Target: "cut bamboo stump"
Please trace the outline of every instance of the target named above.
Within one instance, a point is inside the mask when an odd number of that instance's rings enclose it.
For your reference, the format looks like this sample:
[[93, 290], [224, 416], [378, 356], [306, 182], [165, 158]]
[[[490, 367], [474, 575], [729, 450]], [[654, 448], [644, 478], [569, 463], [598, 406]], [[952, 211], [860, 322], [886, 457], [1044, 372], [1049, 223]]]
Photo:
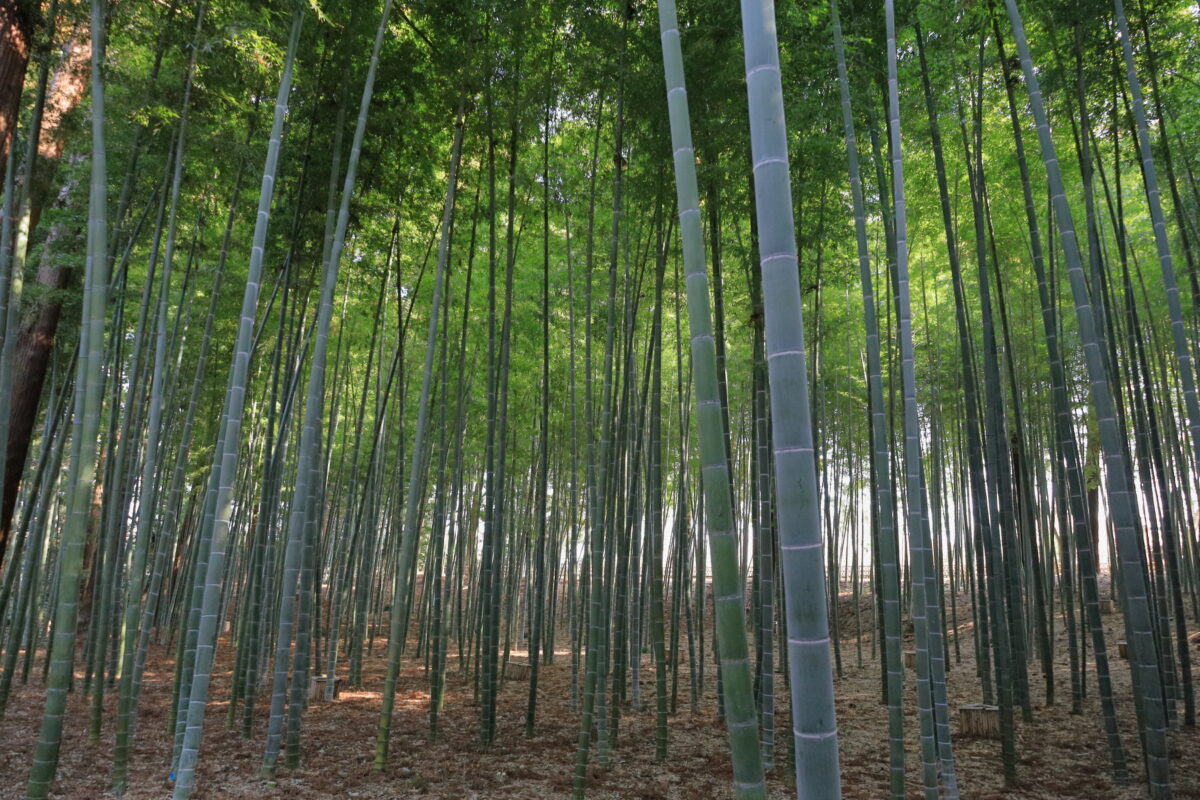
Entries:
[[969, 737], [997, 739], [1001, 738], [999, 706], [980, 704], [967, 704], [958, 706], [959, 718], [959, 735]]
[[1114, 613], [1113, 601], [1110, 599], [1104, 599], [1099, 601], [1099, 610], [1102, 615], [1110, 615]]
[[511, 661], [506, 662], [505, 671], [505, 677], [514, 680], [530, 680], [530, 664], [527, 662]]
[[[327, 678], [323, 677], [315, 677], [310, 680], [308, 691], [308, 699], [310, 703], [313, 702], [323, 700], [325, 695], [325, 689], [327, 682]], [[338, 699], [340, 695], [340, 688], [343, 678], [339, 677], [334, 679], [333, 699]]]
[[1124, 659], [1128, 659], [1129, 657], [1128, 645], [1126, 641], [1118, 641], [1117, 643], [1118, 653], [1120, 657]]
[[912, 669], [916, 668], [916, 650], [903, 650], [903, 663], [905, 668]]

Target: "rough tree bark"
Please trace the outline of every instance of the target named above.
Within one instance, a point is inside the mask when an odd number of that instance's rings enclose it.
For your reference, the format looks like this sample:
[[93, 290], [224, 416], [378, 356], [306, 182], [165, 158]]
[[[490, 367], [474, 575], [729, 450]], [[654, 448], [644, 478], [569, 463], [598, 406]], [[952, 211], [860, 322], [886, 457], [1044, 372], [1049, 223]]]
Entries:
[[21, 94], [28, 65], [32, 32], [32, 23], [28, 0], [0, 0], [0, 182], [4, 177], [5, 164], [19, 115]]
[[[35, 279], [38, 288], [23, 312], [17, 338], [12, 379], [9, 431], [3, 491], [0, 501], [0, 563], [6, 550], [15, 503], [39, 409], [43, 389], [63, 308], [64, 292], [73, 274], [72, 265], [59, 254], [77, 251], [82, 229], [74, 225], [53, 225], [45, 240]], [[57, 167], [63, 157], [70, 115], [83, 97], [90, 75], [91, 44], [85, 28], [81, 27], [68, 36], [61, 52], [61, 60], [49, 86], [31, 192], [30, 231], [34, 230], [48, 201], [55, 206], [68, 206], [76, 194], [73, 180], [54, 190]], [[4, 88], [5, 44], [0, 43], [0, 106], [7, 101]], [[7, 0], [0, 0], [0, 26], [3, 22]], [[3, 112], [0, 108], [0, 125], [3, 125]]]

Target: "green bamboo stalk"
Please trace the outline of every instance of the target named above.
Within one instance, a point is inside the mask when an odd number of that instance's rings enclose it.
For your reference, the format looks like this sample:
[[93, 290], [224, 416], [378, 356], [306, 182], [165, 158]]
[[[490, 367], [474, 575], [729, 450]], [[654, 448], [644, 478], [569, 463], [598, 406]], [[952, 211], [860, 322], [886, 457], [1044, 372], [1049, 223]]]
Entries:
[[885, 663], [889, 734], [889, 789], [893, 800], [904, 798], [903, 677], [901, 646], [899, 586], [895, 554], [897, 533], [894, 515], [893, 485], [888, 454], [891, 439], [884, 410], [879, 334], [866, 225], [866, 216], [841, 23], [836, 0], [831, 0], [831, 11], [854, 216], [856, 243], [862, 292], [866, 345], [869, 408], [871, 420], [872, 468], [875, 491], [874, 510], [879, 546], [876, 550], [880, 575], [879, 587], [882, 595], [884, 638], [883, 659]]
[[[585, 415], [588, 421], [587, 458], [587, 503], [588, 543], [587, 634], [583, 698], [572, 795], [578, 800], [583, 799], [593, 724], [599, 741], [603, 735], [606, 721], [603, 709], [605, 646], [608, 624], [605, 614], [605, 552], [609, 540], [608, 487], [613, 427], [613, 353], [615, 340], [617, 234], [619, 230], [622, 164], [620, 159], [615, 159], [613, 186], [613, 230], [611, 242], [605, 347], [602, 368], [602, 384], [598, 401], [593, 396], [591, 358], [593, 237], [597, 170], [593, 167], [590, 184], [586, 257], [585, 310], [586, 329], [585, 338]], [[614, 141], [618, 154], [622, 144], [626, 36], [623, 31], [619, 66], [620, 74], [614, 113]], [[597, 107], [593, 144], [593, 166], [599, 154], [603, 101]]]
[[[1200, 464], [1200, 400], [1197, 396], [1192, 354], [1184, 322], [1169, 238], [1167, 232], [1142, 89], [1135, 65], [1131, 39], [1122, 0], [1114, 0], [1117, 30], [1121, 44], [1135, 123], [1145, 191], [1150, 211], [1157, 253], [1167, 300], [1172, 339], [1184, 403], [1188, 428], [1191, 434], [1194, 460]], [[1185, 705], [1185, 723], [1195, 725], [1195, 705], [1188, 648], [1184, 645], [1183, 606], [1181, 593], [1176, 590], [1173, 594], [1173, 610], [1178, 628], [1179, 659], [1182, 668]]]
[[[776, 481], [778, 525], [784, 593], [797, 794], [803, 797], [839, 797], [841, 792], [825, 575], [822, 556], [815, 456], [809, 395], [783, 98], [773, 0], [741, 0], [742, 19], [762, 281]], [[728, 660], [737, 657], [722, 646], [727, 697], [730, 693]]]
[[293, 66], [305, 10], [303, 3], [297, 3], [294, 11], [264, 168], [248, 272], [230, 375], [227, 406], [221, 425], [223, 442], [214, 471], [216, 490], [210, 549], [205, 570], [194, 667], [186, 710], [187, 719], [180, 747], [173, 800], [187, 800], [193, 791], [209, 685], [218, 632], [217, 621], [225, 571], [225, 558], [230, 529], [233, 485], [241, 447], [241, 429], [251, 350], [251, 343], [260, 287], [263, 256], [267, 235], [282, 133], [291, 87]]
[[412, 451], [412, 459], [399, 555], [399, 567], [396, 571], [396, 589], [391, 612], [388, 651], [388, 670], [377, 734], [374, 770], [381, 770], [386, 766], [389, 744], [395, 689], [410, 610], [409, 573], [416, 560], [416, 551], [420, 532], [418, 528], [418, 512], [424, 476], [423, 461], [425, 455], [424, 440], [426, 429], [443, 282], [448, 260], [451, 224], [454, 212], [458, 170], [464, 129], [463, 108], [461, 103], [457, 113], [443, 212], [437, 265], [428, 326], [420, 397]]
[[[332, 246], [324, 266], [303, 423], [299, 445], [295, 488], [288, 524], [279, 605], [271, 711], [263, 760], [259, 773], [264, 777], [274, 777], [280, 748], [296, 592], [312, 505], [322, 482], [320, 454], [329, 332], [332, 322], [334, 297], [349, 220], [349, 206], [354, 190], [383, 37], [392, 7], [392, 0], [386, 0], [381, 14], [362, 92], [357, 120], [345, 173]], [[302, 698], [307, 669], [301, 674], [292, 674], [292, 714], [297, 716], [301, 707], [296, 695]], [[307, 659], [298, 643], [294, 658], [297, 664]]]
[[1138, 544], [1136, 512], [1127, 482], [1126, 459], [1096, 325], [1077, 240], [1037, 75], [1033, 66], [1021, 16], [1015, 0], [1006, 0], [1006, 8], [1015, 36], [1049, 184], [1074, 302], [1106, 468], [1105, 481], [1116, 539], [1126, 616], [1132, 629], [1131, 660], [1150, 794], [1157, 800], [1164, 800], [1171, 795], [1166, 737], [1166, 725], [1158, 661]]
[[945, 709], [939, 719], [937, 685], [940, 676], [937, 668], [942, 656], [935, 637], [940, 628], [935, 598], [930, 597], [931, 586], [926, 576], [933, 571], [932, 546], [929, 536], [921, 446], [921, 432], [917, 404], [908, 256], [907, 210], [901, 140], [895, 15], [893, 0], [885, 0], [885, 19], [887, 42], [887, 93], [896, 257], [894, 273], [900, 367], [903, 399], [903, 452], [910, 565], [911, 599], [916, 649], [918, 702], [925, 797], [936, 800], [939, 795], [938, 759], [947, 797], [957, 797], [957, 788]]
[[542, 299], [541, 305], [542, 327], [542, 393], [539, 426], [539, 454], [536, 520], [537, 540], [535, 559], [536, 585], [528, 653], [530, 676], [524, 735], [530, 736], [534, 734], [541, 647], [543, 642], [544, 614], [546, 586], [546, 539], [547, 535], [546, 504], [549, 482], [549, 413], [551, 401], [550, 366], [550, 320], [549, 316], [550, 276], [550, 190], [549, 159], [554, 66], [558, 30], [556, 14], [552, 12], [550, 54], [546, 77], [546, 95], [544, 105], [542, 155], [543, 208]]
[[53, 638], [48, 659], [49, 669], [43, 718], [26, 791], [27, 800], [42, 800], [47, 797], [57, 770], [67, 696], [72, 681], [79, 586], [93, 486], [96, 476], [97, 442], [103, 393], [104, 332], [107, 313], [107, 165], [105, 141], [104, 24], [106, 5], [102, 0], [91, 0], [91, 60], [92, 139], [84, 309], [76, 383], [76, 410], [73, 432], [72, 474], [66, 523], [61, 541]]
[[[114, 790], [119, 794], [124, 791], [127, 776], [135, 683], [135, 651], [146, 567], [154, 518], [154, 501], [160, 475], [159, 458], [167, 348], [168, 300], [183, 172], [188, 114], [199, 44], [207, 3], [202, 0], [196, 12], [196, 22], [175, 143], [174, 172], [171, 185], [170, 212], [157, 312], [157, 325], [150, 392], [150, 407], [146, 425], [146, 438], [137, 526], [134, 536], [134, 550], [130, 566], [123, 625], [125, 647], [122, 662], [112, 780]], [[98, 685], [95, 697], [98, 704], [101, 693]]]
[[721, 649], [726, 724], [730, 743], [735, 793], [742, 800], [767, 796], [743, 620], [743, 598], [737, 570], [737, 544], [733, 526], [731, 478], [725, 443], [727, 439], [718, 388], [716, 351], [708, 293], [708, 283], [690, 121], [677, 16], [674, 0], [659, 0], [659, 20], [675, 170], [680, 232], [683, 250], [692, 361], [707, 523], [711, 546], [717, 634]]

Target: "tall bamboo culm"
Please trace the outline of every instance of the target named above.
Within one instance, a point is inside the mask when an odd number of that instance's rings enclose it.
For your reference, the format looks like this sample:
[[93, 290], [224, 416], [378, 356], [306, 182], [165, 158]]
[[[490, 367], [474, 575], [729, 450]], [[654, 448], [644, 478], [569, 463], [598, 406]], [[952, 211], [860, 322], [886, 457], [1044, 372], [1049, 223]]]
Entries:
[[764, 303], [766, 349], [770, 387], [770, 411], [776, 478], [776, 503], [786, 625], [797, 795], [806, 798], [839, 798], [841, 793], [827, 600], [803, 322], [782, 85], [773, 0], [742, 0], [741, 4], [754, 183]]

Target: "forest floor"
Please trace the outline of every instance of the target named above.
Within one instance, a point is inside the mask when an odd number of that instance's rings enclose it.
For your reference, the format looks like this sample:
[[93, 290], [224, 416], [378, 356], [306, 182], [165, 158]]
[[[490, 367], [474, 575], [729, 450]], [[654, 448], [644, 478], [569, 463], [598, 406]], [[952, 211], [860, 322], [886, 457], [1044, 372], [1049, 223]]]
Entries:
[[[214, 678], [195, 796], [199, 800], [262, 798], [300, 800], [428, 798], [434, 800], [489, 798], [541, 800], [570, 797], [579, 717], [570, 708], [570, 655], [564, 652], [540, 671], [537, 731], [531, 739], [523, 735], [528, 683], [510, 679], [504, 684], [499, 703], [497, 744], [486, 751], [478, 746], [478, 707], [473, 701], [471, 684], [460, 679], [453, 653], [438, 740], [428, 740], [427, 683], [421, 661], [406, 661], [397, 693], [390, 762], [384, 773], [371, 771], [387, 648], [377, 639], [361, 690], [344, 690], [336, 702], [315, 702], [305, 714], [301, 769], [280, 771], [276, 782], [257, 778], [265, 732], [265, 714], [259, 713], [252, 739], [225, 726], [229, 684], [228, 648], [222, 648]], [[1115, 656], [1120, 617], [1105, 616], [1119, 719], [1133, 782], [1125, 787], [1112, 785], [1094, 680], [1090, 680], [1083, 715], [1072, 715], [1065, 637], [1060, 618], [1057, 622], [1056, 703], [1047, 707], [1039, 663], [1030, 661], [1034, 721], [1017, 725], [1018, 787], [1003, 789], [999, 741], [959, 737], [957, 718], [952, 725], [959, 788], [967, 800], [1075, 798], [1129, 800], [1145, 797], [1126, 663]], [[589, 799], [714, 800], [732, 797], [731, 773], [723, 723], [717, 718], [711, 659], [698, 714], [691, 713], [686, 670], [680, 669], [679, 711], [669, 719], [669, 754], [665, 764], [654, 763], [654, 669], [647, 657], [641, 668], [643, 711], [622, 708], [619, 742], [609, 766], [590, 768]], [[863, 638], [863, 666], [858, 666], [853, 603], [845, 596], [840, 609], [843, 673], [836, 686], [843, 794], [849, 800], [886, 797], [888, 760], [886, 708], [879, 703], [879, 667], [871, 658], [870, 632]], [[162, 800], [171, 796], [167, 776], [172, 740], [166, 729], [174, 668], [170, 656], [155, 650], [146, 674], [128, 800]], [[116, 698], [106, 697], [105, 731], [99, 744], [88, 743], [88, 703], [76, 693], [71, 697], [58, 779], [51, 797], [84, 800], [107, 797]], [[40, 721], [43, 692], [37, 679], [14, 687], [7, 715], [0, 723], [0, 800], [22, 797]], [[1175, 798], [1200, 798], [1200, 728], [1172, 731], [1170, 742]], [[951, 708], [981, 700], [971, 641], [969, 606], [959, 611], [961, 663], [955, 663], [952, 645], [949, 699]], [[793, 781], [784, 760], [788, 721], [783, 676], [777, 674], [777, 765], [769, 777], [772, 798], [794, 797]], [[908, 795], [921, 798], [913, 672], [905, 677]], [[870, 622], [870, 599], [864, 597], [860, 615], [865, 626]], [[1200, 642], [1192, 643], [1193, 665], [1200, 663]]]

